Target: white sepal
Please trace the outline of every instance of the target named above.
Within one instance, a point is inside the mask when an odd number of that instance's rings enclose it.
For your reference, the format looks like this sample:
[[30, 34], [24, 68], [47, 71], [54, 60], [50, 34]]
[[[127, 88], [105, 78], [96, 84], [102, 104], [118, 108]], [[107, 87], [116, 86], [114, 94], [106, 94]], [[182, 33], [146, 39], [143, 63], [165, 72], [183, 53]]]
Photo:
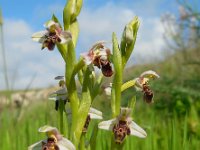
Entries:
[[64, 44], [68, 42], [72, 39], [72, 35], [71, 34], [69, 31], [62, 31], [59, 36], [61, 40], [61, 42], [59, 43]]
[[62, 140], [59, 140], [57, 145], [58, 145], [60, 149], [58, 150], [75, 150], [76, 149], [74, 145], [73, 146], [72, 142], [65, 138], [62, 138]]
[[89, 113], [91, 119], [101, 119], [99, 120], [103, 119], [103, 117], [99, 115], [91, 113]]
[[129, 125], [131, 132], [130, 134], [141, 138], [145, 138], [147, 135], [147, 133], [138, 125], [134, 122], [132, 121]]
[[107, 121], [103, 121], [98, 124], [98, 128], [106, 130], [108, 130], [112, 131], [114, 126], [118, 121], [115, 117], [114, 119], [112, 119]]
[[90, 107], [89, 113], [96, 114], [100, 116], [102, 116], [102, 112], [94, 108]]
[[41, 150], [42, 148], [42, 142], [46, 142], [46, 140], [42, 140], [38, 142], [33, 144], [28, 147], [28, 150]]
[[45, 39], [45, 35], [49, 34], [48, 33], [47, 31], [38, 31], [40, 32], [33, 33], [32, 38], [32, 40], [40, 43], [43, 43]]

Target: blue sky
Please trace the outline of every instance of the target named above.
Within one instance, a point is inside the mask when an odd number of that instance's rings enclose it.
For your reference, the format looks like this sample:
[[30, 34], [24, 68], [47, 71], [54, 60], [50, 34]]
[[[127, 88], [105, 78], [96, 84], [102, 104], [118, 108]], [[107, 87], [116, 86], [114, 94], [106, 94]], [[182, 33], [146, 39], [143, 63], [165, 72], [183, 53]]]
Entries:
[[[53, 79], [56, 75], [61, 75], [64, 73], [63, 62], [57, 51], [50, 52], [46, 50], [41, 51], [39, 43], [34, 43], [30, 38], [33, 33], [40, 30], [44, 30], [43, 23], [50, 19], [52, 14], [55, 13], [62, 21], [62, 10], [66, 2], [65, 0], [18, 0], [0, 0], [0, 7], [2, 10], [4, 21], [4, 37], [8, 68], [9, 78], [13, 85], [13, 88], [25, 88], [29, 83], [32, 77], [36, 74], [32, 87], [44, 87], [57, 84]], [[80, 27], [80, 36], [77, 49], [77, 58], [80, 53], [88, 50], [92, 44], [99, 40], [105, 40], [110, 41], [112, 32], [116, 32], [119, 38], [123, 29], [125, 24], [129, 22], [135, 15], [139, 16], [141, 23], [138, 35], [138, 39], [136, 45], [134, 55], [130, 63], [138, 63], [143, 62], [149, 58], [154, 59], [156, 57], [161, 55], [164, 44], [162, 37], [164, 31], [160, 21], [160, 17], [167, 12], [177, 14], [178, 10], [178, 3], [174, 0], [85, 0], [82, 11], [79, 17]], [[3, 80], [2, 57], [0, 60], [0, 77], [1, 81], [0, 85], [0, 89], [4, 89], [5, 85]]]

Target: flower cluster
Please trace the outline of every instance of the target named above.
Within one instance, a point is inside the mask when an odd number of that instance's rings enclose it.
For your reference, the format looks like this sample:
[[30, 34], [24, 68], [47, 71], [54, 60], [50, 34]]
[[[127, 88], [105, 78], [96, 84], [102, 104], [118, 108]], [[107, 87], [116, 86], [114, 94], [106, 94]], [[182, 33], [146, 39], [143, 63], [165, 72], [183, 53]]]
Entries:
[[[81, 57], [77, 62], [75, 50], [79, 31], [78, 22], [76, 18], [80, 12], [82, 4], [82, 0], [73, 0], [68, 1], [63, 11], [63, 28], [57, 18], [53, 15], [52, 20], [48, 21], [45, 25], [46, 30], [33, 34], [32, 39], [42, 44], [42, 49], [46, 48], [49, 50], [53, 50], [56, 45], [64, 61], [65, 65], [65, 76], [58, 76], [54, 79], [59, 81], [59, 89], [50, 94], [49, 99], [55, 101], [55, 108], [58, 112], [59, 125], [59, 129], [62, 134], [68, 133], [71, 142], [60, 134], [57, 128], [49, 126], [44, 126], [39, 129], [39, 132], [43, 132], [47, 134], [47, 139], [38, 142], [30, 146], [28, 150], [73, 150], [79, 148], [84, 149], [86, 141], [84, 136], [87, 132], [90, 123], [92, 119], [102, 120], [103, 118], [102, 112], [92, 107], [93, 106], [93, 102], [98, 94], [101, 94], [103, 80], [103, 76], [110, 77], [113, 75], [112, 80], [108, 88], [104, 88], [106, 95], [110, 97], [113, 119], [107, 121], [103, 121], [98, 124], [99, 129], [109, 130], [113, 132], [114, 139], [117, 144], [122, 144], [128, 135], [133, 135], [144, 139], [147, 135], [144, 129], [143, 129], [132, 120], [132, 112], [133, 106], [129, 105], [126, 107], [121, 107], [122, 93], [123, 90], [133, 86], [137, 89], [143, 92], [145, 101], [149, 103], [153, 102], [154, 93], [153, 92], [148, 84], [149, 79], [160, 78], [154, 71], [147, 71], [143, 73], [137, 78], [127, 83], [123, 83], [123, 74], [125, 66], [129, 59], [133, 50], [137, 35], [139, 24], [138, 18], [136, 17], [129, 23], [125, 27], [120, 45], [114, 32], [112, 36], [112, 41], [113, 47], [112, 51], [106, 46], [106, 42], [100, 41], [93, 45], [88, 52], [81, 54]], [[95, 75], [94, 66], [100, 69], [103, 75]], [[66, 115], [66, 119], [62, 118]]]

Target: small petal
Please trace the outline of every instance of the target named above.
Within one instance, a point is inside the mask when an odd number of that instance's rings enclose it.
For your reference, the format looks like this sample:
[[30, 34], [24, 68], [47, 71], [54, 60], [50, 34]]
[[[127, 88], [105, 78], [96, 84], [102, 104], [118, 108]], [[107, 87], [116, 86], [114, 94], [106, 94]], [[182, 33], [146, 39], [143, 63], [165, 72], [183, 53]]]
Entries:
[[106, 130], [108, 130], [112, 131], [114, 126], [117, 122], [118, 120], [115, 118], [107, 121], [103, 121], [98, 124], [98, 128]]
[[48, 20], [50, 21], [47, 21], [44, 25], [45, 28], [49, 28], [57, 23], [52, 20]]
[[98, 114], [96, 115], [102, 116], [102, 112], [94, 108], [90, 107], [89, 113]]
[[40, 141], [36, 143], [35, 143], [28, 147], [28, 150], [41, 150], [42, 148], [42, 142], [43, 142], [47, 143], [45, 142], [47, 141], [43, 140], [41, 141]]
[[44, 42], [46, 38], [45, 39], [45, 35], [49, 34], [48, 33], [47, 31], [41, 31], [34, 33], [32, 36], [32, 40], [37, 42], [42, 43]]
[[72, 142], [65, 138], [61, 138], [63, 139], [57, 142], [59, 143], [57, 145], [59, 146], [59, 150], [75, 150], [75, 147], [72, 143]]
[[142, 78], [153, 78], [153, 79], [161, 77], [154, 71], [151, 70], [143, 72], [140, 76]]
[[91, 113], [89, 113], [91, 119], [101, 119], [99, 120], [103, 119], [103, 117], [99, 115]]
[[57, 128], [46, 125], [44, 126], [39, 128], [38, 131], [39, 132], [47, 133], [48, 132], [52, 132], [52, 131], [57, 133], [58, 131], [58, 129]]
[[61, 40], [61, 42], [59, 43], [63, 44], [69, 42], [72, 38], [72, 36], [70, 32], [66, 31], [62, 31], [59, 36], [59, 37]]
[[92, 51], [88, 51], [90, 52], [82, 53], [81, 52], [81, 56], [82, 56], [84, 61], [86, 65], [90, 65], [92, 63], [93, 59], [94, 56]]
[[104, 49], [102, 50], [100, 50], [98, 55], [102, 57], [100, 58], [103, 60], [107, 60], [108, 59], [106, 50]]
[[145, 138], [147, 135], [147, 133], [138, 125], [134, 122], [132, 121], [129, 125], [131, 132], [130, 134], [141, 138]]
[[98, 41], [92, 46], [91, 50], [94, 50], [99, 49], [105, 47], [102, 45], [106, 43], [106, 41]]

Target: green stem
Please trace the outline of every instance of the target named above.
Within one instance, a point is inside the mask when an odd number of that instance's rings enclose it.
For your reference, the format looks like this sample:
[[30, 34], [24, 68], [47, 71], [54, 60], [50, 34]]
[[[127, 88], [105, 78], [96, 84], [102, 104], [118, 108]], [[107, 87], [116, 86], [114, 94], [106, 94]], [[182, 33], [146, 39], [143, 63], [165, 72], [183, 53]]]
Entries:
[[63, 115], [64, 105], [64, 101], [63, 100], [59, 100], [59, 121], [60, 125], [59, 123], [60, 129], [61, 134], [65, 135], [65, 134], [64, 131], [65, 133], [64, 126]]
[[86, 150], [85, 145], [85, 134], [84, 132], [81, 136], [80, 144], [79, 145], [79, 149], [82, 150]]
[[74, 46], [72, 41], [70, 41], [67, 46], [67, 57], [66, 62], [65, 75], [66, 85], [69, 95], [70, 102], [70, 106], [72, 113], [72, 121], [71, 132], [70, 137], [73, 143], [76, 143], [76, 138], [74, 133], [76, 129], [77, 119], [78, 121], [78, 116], [79, 99], [78, 97], [76, 85], [75, 78], [73, 75], [73, 71], [75, 66], [76, 60], [76, 56]]
[[133, 86], [135, 86], [135, 80], [131, 80], [129, 81], [124, 83], [121, 87], [121, 92], [125, 91], [127, 89]]
[[83, 60], [84, 59], [80, 59], [78, 63], [74, 66], [73, 75], [74, 77], [85, 65], [85, 64]]
[[113, 48], [113, 60], [115, 72], [114, 78], [113, 80], [112, 93], [111, 97], [112, 95], [112, 111], [113, 117], [114, 117], [118, 116], [120, 112], [121, 98], [121, 93], [122, 77], [122, 62], [121, 53], [119, 49], [118, 41], [115, 33], [114, 32], [112, 36]]
[[[64, 110], [65, 116], [66, 116], [66, 120], [64, 120], [65, 122], [65, 134], [68, 139], [69, 137], [69, 130], [68, 117], [68, 113], [67, 115], [66, 110]], [[65, 109], [65, 108], [64, 107], [64, 109]]]
[[136, 101], [136, 96], [134, 96], [129, 100], [128, 104], [128, 107], [134, 109]]
[[65, 62], [67, 61], [67, 50], [68, 50], [66, 46], [66, 45], [61, 44], [57, 44], [57, 47], [62, 57]]
[[82, 134], [82, 130], [84, 126], [86, 119], [88, 115], [89, 109], [91, 105], [91, 98], [90, 94], [89, 87], [88, 87], [90, 83], [90, 76], [91, 72], [88, 67], [84, 75], [84, 78], [82, 90], [82, 97], [79, 109], [78, 110], [78, 114], [77, 119], [78, 117], [78, 122], [76, 122], [75, 131], [74, 130], [74, 135], [76, 139], [75, 140], [76, 143], [74, 144], [78, 145], [79, 142]]

